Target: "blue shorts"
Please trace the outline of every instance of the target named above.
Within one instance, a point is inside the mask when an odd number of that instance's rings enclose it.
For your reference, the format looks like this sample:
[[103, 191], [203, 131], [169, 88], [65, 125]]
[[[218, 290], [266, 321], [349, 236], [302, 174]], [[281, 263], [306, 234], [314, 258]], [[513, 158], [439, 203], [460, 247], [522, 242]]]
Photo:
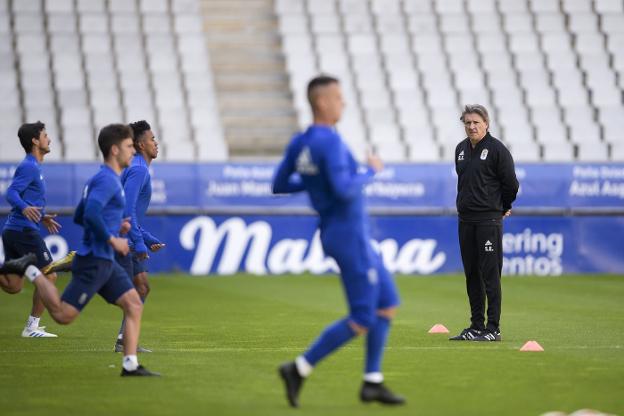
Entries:
[[103, 297], [107, 302], [113, 304], [124, 294], [128, 291], [134, 289], [134, 287], [129, 277], [123, 268], [114, 261], [106, 259], [95, 257], [90, 254], [86, 256], [75, 255], [72, 265], [72, 278], [70, 282], [63, 292], [61, 299], [81, 311], [96, 293]]
[[2, 234], [2, 239], [5, 256], [5, 261], [21, 257], [30, 253], [34, 253], [37, 257], [37, 261], [36, 266], [41, 269], [52, 262], [52, 257], [50, 252], [39, 232], [30, 228], [25, 228], [21, 231], [5, 229]]
[[325, 230], [321, 235], [321, 239], [325, 253], [333, 258], [337, 263], [340, 270], [342, 282], [349, 306], [350, 312], [349, 319], [362, 326], [369, 328], [374, 324], [377, 318], [377, 310], [398, 306], [400, 301], [397, 289], [392, 276], [385, 267], [379, 254], [374, 251], [368, 238], [362, 235], [358, 235], [344, 230]]
[[123, 256], [118, 253], [115, 254], [115, 259], [117, 262], [126, 272], [132, 279], [137, 275], [146, 271], [147, 273], [146, 260], [142, 260], [137, 257], [135, 253], [131, 252], [127, 255]]

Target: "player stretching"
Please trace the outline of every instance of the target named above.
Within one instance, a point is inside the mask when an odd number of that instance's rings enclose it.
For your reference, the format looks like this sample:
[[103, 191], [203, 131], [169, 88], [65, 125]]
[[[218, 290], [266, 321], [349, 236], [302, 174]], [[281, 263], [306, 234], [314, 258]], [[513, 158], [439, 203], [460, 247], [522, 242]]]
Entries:
[[124, 168], [129, 165], [134, 153], [132, 130], [127, 125], [113, 124], [105, 127], [99, 132], [98, 143], [105, 162], [97, 173], [87, 182], [80, 202], [74, 215], [74, 221], [84, 228], [83, 238], [72, 265], [72, 279], [60, 298], [55, 286], [45, 278], [35, 266], [29, 266], [24, 274], [37, 287], [44, 303], [54, 320], [61, 324], [68, 324], [74, 321], [96, 292], [110, 303], [114, 303], [123, 309], [126, 322], [124, 332], [124, 352], [122, 376], [149, 376], [156, 375], [137, 363], [137, 350], [143, 306], [139, 296], [126, 272], [114, 259], [114, 251], [125, 255], [129, 253], [128, 240], [118, 236], [122, 223], [122, 217], [125, 205], [124, 191], [119, 176]]
[[[2, 239], [6, 260], [16, 259], [29, 253], [33, 253], [37, 256], [36, 265], [40, 268], [44, 268], [52, 262], [51, 254], [40, 234], [39, 223], [43, 224], [50, 233], [56, 233], [61, 227], [55, 220], [56, 215], [45, 214], [45, 195], [46, 189], [41, 167], [45, 155], [50, 152], [50, 145], [51, 141], [46, 132], [44, 124], [40, 122], [23, 124], [18, 131], [19, 140], [26, 153], [24, 160], [18, 165], [11, 184], [7, 190], [6, 198], [12, 208], [2, 232]], [[26, 325], [22, 332], [22, 337], [38, 338], [43, 337], [57, 337], [57, 335], [44, 331], [44, 327], [39, 327], [40, 318], [45, 309], [36, 288], [33, 295], [32, 309]], [[14, 294], [20, 292], [23, 286], [23, 280], [17, 276], [0, 276], [0, 286], [7, 293]], [[50, 273], [46, 275], [53, 283], [56, 279], [56, 273]]]
[[[121, 181], [124, 188], [126, 205], [123, 217], [129, 217], [131, 222], [131, 228], [129, 232], [130, 246], [130, 254], [124, 256], [116, 252], [116, 260], [133, 280], [134, 285], [144, 303], [150, 289], [147, 276], [146, 261], [148, 257], [148, 249], [154, 253], [164, 247], [162, 243], [142, 227], [151, 198], [152, 191], [149, 167], [152, 161], [158, 154], [158, 144], [149, 124], [142, 120], [129, 125], [134, 135], [134, 146], [136, 153], [130, 166], [121, 174]], [[121, 325], [115, 345], [115, 352], [122, 352], [124, 348], [123, 343], [124, 319]], [[152, 352], [138, 345], [137, 352]]]
[[[279, 373], [285, 384], [288, 401], [292, 407], [298, 407], [298, 397], [303, 381], [320, 361], [358, 335], [366, 335], [366, 361], [364, 379], [359, 398], [365, 402], [375, 401], [393, 405], [402, 404], [406, 401], [393, 393], [383, 385], [381, 363], [391, 320], [395, 315], [399, 300], [393, 279], [384, 266], [381, 258], [373, 249], [370, 242], [368, 219], [364, 201], [363, 188], [383, 166], [377, 156], [369, 156], [365, 173], [358, 172], [360, 167], [334, 128], [340, 118], [344, 105], [338, 80], [327, 76], [321, 76], [311, 80], [308, 86], [308, 99], [313, 112], [314, 122], [304, 133], [296, 135], [287, 147], [284, 159], [278, 167], [273, 184], [273, 193], [290, 193], [307, 190], [313, 207], [320, 216], [320, 233], [323, 250], [337, 262], [350, 310], [350, 315], [329, 325], [314, 343], [293, 362], [286, 363], [279, 367]], [[297, 172], [301, 177], [293, 176]]]

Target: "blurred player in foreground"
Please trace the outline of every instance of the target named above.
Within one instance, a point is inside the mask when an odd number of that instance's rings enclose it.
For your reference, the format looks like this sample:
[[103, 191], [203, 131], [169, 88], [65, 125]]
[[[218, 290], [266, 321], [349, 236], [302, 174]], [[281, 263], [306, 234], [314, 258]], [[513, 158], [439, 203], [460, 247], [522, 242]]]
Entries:
[[405, 400], [391, 392], [383, 383], [381, 364], [390, 325], [399, 304], [399, 297], [392, 277], [384, 266], [381, 258], [373, 249], [370, 242], [369, 219], [366, 212], [363, 188], [384, 166], [376, 156], [369, 156], [367, 166], [360, 167], [335, 129], [336, 123], [340, 120], [344, 106], [340, 85], [337, 79], [325, 76], [320, 76], [311, 80], [308, 86], [308, 98], [313, 112], [314, 122], [304, 133], [296, 135], [287, 147], [284, 158], [277, 170], [273, 184], [273, 193], [308, 192], [312, 206], [320, 216], [320, 235], [324, 251], [336, 261], [340, 270], [342, 283], [349, 305], [349, 315], [329, 325], [312, 345], [292, 362], [286, 363], [279, 367], [279, 373], [285, 384], [287, 398], [291, 407], [299, 407], [298, 396], [303, 383], [320, 361], [357, 336], [366, 335], [366, 357], [364, 380], [360, 392], [360, 399], [364, 402], [378, 402], [391, 405], [403, 404]]

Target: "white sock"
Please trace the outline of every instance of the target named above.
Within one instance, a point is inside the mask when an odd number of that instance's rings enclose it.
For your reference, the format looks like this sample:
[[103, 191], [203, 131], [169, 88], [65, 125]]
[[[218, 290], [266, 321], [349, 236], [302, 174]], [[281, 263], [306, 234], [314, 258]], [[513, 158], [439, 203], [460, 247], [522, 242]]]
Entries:
[[118, 340], [122, 340], [123, 338], [123, 334], [121, 333], [119, 333], [117, 339]]
[[29, 265], [26, 270], [24, 274], [25, 277], [29, 279], [29, 281], [34, 282], [35, 279], [42, 274], [40, 270], [36, 267], [33, 265]]
[[380, 372], [372, 372], [370, 373], [366, 373], [364, 376], [364, 381], [371, 383], [382, 383], [384, 379], [383, 374]]
[[124, 356], [122, 363], [123, 368], [127, 371], [135, 371], [138, 367], [138, 362], [137, 355], [126, 355], [128, 356]]
[[312, 372], [313, 371], [313, 367], [308, 363], [304, 356], [301, 355], [296, 358], [295, 362], [299, 375], [304, 378], [308, 377]]
[[29, 329], [36, 329], [39, 325], [40, 319], [41, 318], [30, 315], [32, 316], [29, 316], [26, 327]]

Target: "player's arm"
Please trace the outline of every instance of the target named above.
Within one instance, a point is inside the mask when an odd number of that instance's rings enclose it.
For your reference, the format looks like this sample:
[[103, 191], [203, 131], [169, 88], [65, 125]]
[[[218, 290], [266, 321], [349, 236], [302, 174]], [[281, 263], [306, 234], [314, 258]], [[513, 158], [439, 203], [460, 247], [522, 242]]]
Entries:
[[79, 203], [74, 212], [73, 221], [74, 223], [79, 225], [84, 226], [84, 220], [83, 222], [84, 212], [84, 203], [85, 199], [83, 198], [82, 198]]
[[142, 228], [141, 229], [141, 230], [145, 244], [150, 250], [150, 251], [154, 252], [159, 250], [165, 246], [166, 245], [150, 233]]
[[274, 194], [280, 194], [301, 192], [305, 190], [304, 184], [299, 176], [295, 174], [295, 158], [291, 143], [286, 150], [284, 158], [279, 165], [273, 179], [272, 190]]
[[137, 254], [144, 255], [146, 254], [148, 250], [139, 224], [136, 210], [138, 198], [142, 187], [148, 175], [148, 171], [147, 168], [135, 166], [128, 170], [124, 186], [126, 202], [124, 217], [130, 217], [130, 221], [131, 227], [128, 233], [128, 235], [134, 246], [134, 250]]
[[102, 216], [104, 208], [115, 194], [119, 188], [113, 184], [103, 180], [92, 183], [88, 192], [85, 190], [85, 195], [83, 196], [84, 206], [84, 212], [82, 216], [82, 220], [85, 226], [90, 228], [96, 241], [108, 243], [115, 246], [114, 241], [117, 237], [107, 229]]
[[512, 204], [515, 200], [519, 189], [519, 183], [516, 176], [514, 162], [509, 150], [502, 146], [499, 152], [497, 171], [499, 179], [501, 183], [501, 191], [503, 210], [505, 214], [512, 209]]
[[340, 199], [345, 200], [350, 200], [362, 192], [362, 189], [373, 177], [376, 171], [368, 165], [365, 171], [361, 173], [351, 174], [349, 167], [349, 154], [346, 148], [338, 141], [333, 141], [331, 147], [326, 150], [325, 157], [325, 166], [327, 173], [328, 179], [335, 195]]
[[43, 214], [42, 211], [42, 207], [38, 207], [30, 206], [22, 199], [21, 195], [33, 181], [36, 177], [37, 173], [37, 169], [27, 164], [18, 166], [16, 170], [12, 183], [7, 190], [6, 197], [7, 202], [14, 208], [16, 208], [29, 220], [36, 223], [40, 221]]

